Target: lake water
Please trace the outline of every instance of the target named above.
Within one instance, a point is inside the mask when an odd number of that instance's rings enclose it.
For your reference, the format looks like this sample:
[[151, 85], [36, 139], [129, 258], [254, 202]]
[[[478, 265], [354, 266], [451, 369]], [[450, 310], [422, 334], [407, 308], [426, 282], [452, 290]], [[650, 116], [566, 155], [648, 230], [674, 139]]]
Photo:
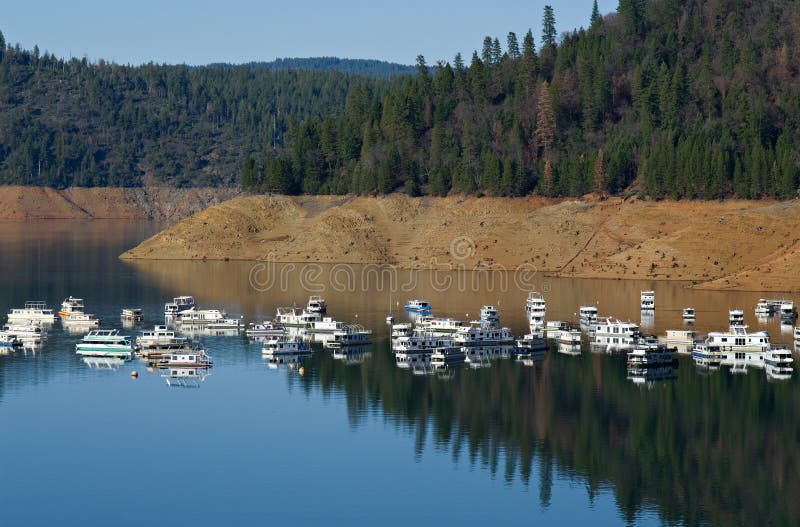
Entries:
[[768, 329], [774, 341], [792, 341], [776, 320], [761, 326], [752, 313], [759, 293], [697, 292], [675, 283], [554, 279], [534, 273], [400, 272], [367, 266], [274, 265], [245, 262], [121, 262], [116, 255], [158, 230], [154, 224], [92, 221], [0, 225], [0, 311], [40, 298], [55, 308], [69, 294], [86, 299], [86, 311], [98, 315], [106, 328], [118, 328], [121, 307], [143, 307], [146, 328], [162, 322], [163, 303], [174, 296], [191, 293], [202, 306], [223, 308], [250, 321], [272, 316], [277, 305], [304, 305], [309, 294], [323, 294], [333, 317], [374, 329], [374, 342], [361, 353], [338, 358], [320, 349], [304, 362], [302, 376], [297, 368], [273, 368], [262, 358], [260, 346], [239, 337], [203, 337], [215, 365], [195, 390], [168, 386], [164, 377], [137, 360], [119, 366], [89, 365], [73, 353], [80, 336], [67, 335], [57, 323], [41, 350], [0, 355], [0, 525], [130, 525], [349, 524], [404, 525], [586, 524], [687, 525], [705, 524], [790, 525], [800, 524], [799, 483], [800, 393], [796, 376], [785, 382], [768, 381], [763, 371], [705, 373], [683, 356], [672, 380], [635, 385], [627, 377], [624, 358], [585, 351], [578, 357], [551, 352], [528, 367], [508, 357], [454, 369], [446, 375], [417, 375], [394, 365], [385, 318], [388, 310], [402, 320], [398, 305], [415, 296], [430, 300], [435, 314], [474, 319], [482, 303], [498, 305], [503, 323], [521, 335], [525, 330], [524, 299], [530, 286], [545, 293], [549, 318], [573, 321], [579, 304], [597, 303], [601, 312], [640, 323], [639, 290], [654, 288], [657, 306], [654, 319], [643, 321], [649, 334], [682, 327], [681, 308], [695, 307], [699, 332], [726, 327], [728, 309], [741, 306], [751, 327]]

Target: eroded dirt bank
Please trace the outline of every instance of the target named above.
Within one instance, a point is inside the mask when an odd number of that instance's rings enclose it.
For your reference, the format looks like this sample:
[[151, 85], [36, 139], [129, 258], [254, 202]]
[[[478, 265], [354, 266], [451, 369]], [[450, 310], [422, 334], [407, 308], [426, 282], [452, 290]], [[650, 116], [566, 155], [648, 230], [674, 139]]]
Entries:
[[48, 219], [146, 219], [169, 221], [177, 221], [237, 195], [239, 191], [229, 188], [192, 188], [178, 189], [159, 187], [129, 188], [71, 188], [59, 190], [44, 187], [0, 186], [0, 220], [21, 221]]
[[787, 291], [800, 291], [800, 203], [755, 201], [697, 202], [654, 202], [614, 198], [606, 200], [547, 200], [539, 198], [410, 198], [402, 194], [383, 197], [330, 197], [242, 196], [211, 207], [180, 222], [120, 256], [127, 259], [226, 259], [261, 260], [270, 258], [278, 262], [385, 263], [407, 268], [461, 266], [467, 269], [500, 266], [508, 269], [523, 265], [561, 276], [677, 280], [695, 280], [697, 288]]

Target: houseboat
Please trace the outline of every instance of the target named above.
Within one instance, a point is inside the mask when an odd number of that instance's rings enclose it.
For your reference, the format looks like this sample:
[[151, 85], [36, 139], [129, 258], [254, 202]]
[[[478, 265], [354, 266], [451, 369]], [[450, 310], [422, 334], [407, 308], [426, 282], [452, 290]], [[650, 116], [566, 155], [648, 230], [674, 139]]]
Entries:
[[265, 341], [262, 348], [262, 355], [269, 356], [275, 357], [280, 356], [305, 355], [310, 353], [310, 351], [301, 337], [293, 336], [276, 336]]
[[570, 330], [569, 323], [562, 321], [547, 321], [544, 329], [548, 339], [559, 339], [561, 332]]
[[309, 329], [314, 322], [321, 321], [323, 318], [321, 314], [309, 312], [306, 310], [293, 307], [278, 307], [276, 311], [276, 315], [273, 321], [286, 327], [291, 327]]
[[192, 343], [188, 338], [177, 336], [174, 330], [170, 330], [167, 326], [157, 325], [151, 330], [141, 331], [141, 335], [136, 338], [136, 347], [139, 354], [144, 357], [151, 358], [157, 357], [181, 350], [192, 349]]
[[445, 318], [426, 316], [422, 316], [415, 322], [414, 330], [419, 333], [426, 333], [434, 335], [453, 335], [461, 328], [465, 326], [463, 321], [450, 318]]
[[84, 303], [83, 299], [77, 298], [70, 296], [62, 302], [61, 308], [57, 315], [63, 318], [68, 318], [74, 315], [83, 314], [84, 310]]
[[546, 303], [544, 298], [539, 292], [529, 292], [525, 306], [526, 314], [530, 327], [543, 327], [545, 323], [546, 309]]
[[705, 342], [710, 346], [718, 346], [720, 351], [720, 361], [722, 365], [727, 366], [740, 365], [744, 367], [751, 365], [762, 367], [765, 353], [771, 348], [768, 333], [764, 331], [748, 332], [748, 327], [743, 325], [732, 325], [728, 332], [709, 332]]
[[121, 336], [117, 330], [91, 330], [83, 339], [80, 343], [76, 344], [76, 353], [79, 355], [101, 357], [118, 357], [129, 361], [133, 356], [134, 350], [130, 336]]
[[306, 311], [310, 313], [314, 313], [320, 315], [326, 314], [327, 310], [327, 304], [325, 300], [321, 297], [316, 295], [311, 295], [307, 303]]
[[429, 352], [435, 348], [450, 347], [454, 345], [454, 338], [449, 336], [438, 336], [416, 334], [409, 336], [404, 336], [396, 338], [392, 340], [392, 350], [396, 353], [423, 352]]
[[159, 367], [168, 368], [208, 368], [212, 366], [212, 361], [209, 355], [202, 349], [197, 349], [193, 350], [188, 350], [184, 352], [174, 352], [169, 354], [163, 359], [158, 362]]
[[131, 322], [142, 322], [144, 318], [143, 311], [141, 308], [123, 308], [121, 311], [121, 320]]
[[12, 348], [22, 346], [22, 341], [18, 339], [16, 335], [5, 331], [0, 331], [0, 348]]
[[638, 326], [631, 322], [623, 322], [617, 319], [607, 317], [597, 321], [592, 326], [594, 333], [592, 343], [596, 345], [605, 347], [609, 350], [632, 348], [636, 344], [641, 335]]
[[431, 304], [427, 301], [419, 299], [413, 299], [406, 302], [404, 306], [405, 310], [409, 312], [427, 314], [431, 313]]
[[710, 368], [719, 368], [722, 358], [722, 356], [719, 345], [710, 344], [703, 342], [699, 342], [694, 345], [691, 354], [693, 359], [697, 365]]
[[579, 307], [579, 319], [581, 323], [586, 324], [590, 324], [596, 320], [598, 316], [598, 310], [596, 306], [592, 305], [584, 305]]
[[369, 343], [369, 339], [372, 332], [357, 324], [348, 324], [333, 332], [333, 338], [325, 342], [325, 346], [333, 349], [342, 347], [364, 345]]
[[177, 296], [179, 297], [174, 297], [172, 301], [165, 303], [164, 314], [166, 317], [170, 317], [178, 315], [178, 313], [196, 308], [196, 304], [194, 298], [191, 296]]
[[695, 309], [690, 307], [688, 307], [683, 309], [683, 312], [682, 317], [684, 321], [694, 321], [695, 319]]
[[500, 323], [499, 313], [498, 309], [494, 306], [490, 305], [485, 305], [480, 308], [479, 315], [479, 321], [488, 325], [492, 327], [499, 327]]
[[4, 325], [3, 333], [15, 336], [24, 346], [35, 346], [41, 343], [46, 335], [46, 331], [43, 330], [41, 326], [33, 324], [28, 324], [13, 323]]
[[640, 292], [640, 309], [646, 311], [655, 309], [655, 295], [654, 291], [650, 290], [645, 290]]
[[580, 330], [571, 329], [567, 330], [561, 331], [557, 340], [559, 345], [580, 346], [582, 338], [582, 334]]
[[470, 325], [461, 327], [453, 336], [453, 340], [455, 344], [460, 346], [481, 345], [505, 344], [514, 342], [514, 337], [509, 328], [499, 328], [484, 324], [474, 320]]
[[414, 332], [414, 325], [410, 323], [398, 323], [392, 325], [391, 334], [391, 338], [394, 339], [401, 337], [411, 336]]
[[627, 360], [628, 368], [652, 368], [670, 365], [675, 365], [676, 361], [673, 356], [674, 349], [659, 345], [657, 346], [637, 346], [627, 353]]
[[764, 362], [766, 373], [768, 378], [776, 380], [786, 380], [792, 377], [793, 371], [793, 357], [791, 351], [784, 349], [770, 349], [765, 355]]
[[225, 312], [217, 309], [208, 309], [198, 310], [193, 308], [191, 309], [179, 312], [175, 320], [175, 324], [180, 327], [187, 326], [198, 327], [202, 327], [213, 330], [239, 330], [242, 323], [240, 319], [227, 317]]
[[671, 348], [675, 348], [678, 353], [691, 353], [693, 347], [698, 338], [697, 333], [693, 330], [684, 330], [667, 330], [665, 337], [660, 337], [657, 341]]
[[270, 321], [264, 321], [258, 324], [254, 323], [250, 323], [244, 333], [249, 337], [254, 337], [277, 336], [284, 335], [287, 329], [281, 324]]
[[517, 352], [525, 352], [532, 353], [545, 352], [548, 348], [548, 344], [542, 334], [538, 332], [536, 333], [530, 333], [526, 334], [521, 338], [516, 340], [516, 348]]
[[743, 310], [739, 309], [730, 309], [729, 312], [729, 325], [744, 325], [744, 314]]
[[8, 323], [25, 322], [31, 322], [41, 324], [51, 324], [55, 322], [55, 315], [52, 309], [48, 308], [45, 302], [41, 301], [27, 301], [23, 308], [12, 308], [8, 314]]

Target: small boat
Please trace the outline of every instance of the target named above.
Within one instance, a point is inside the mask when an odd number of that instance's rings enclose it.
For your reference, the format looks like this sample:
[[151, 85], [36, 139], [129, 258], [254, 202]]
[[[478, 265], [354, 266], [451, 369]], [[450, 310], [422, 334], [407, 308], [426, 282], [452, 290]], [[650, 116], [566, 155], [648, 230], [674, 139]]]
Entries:
[[765, 299], [759, 299], [755, 307], [755, 315], [758, 317], [767, 317], [773, 315], [773, 308], [771, 303]]
[[792, 301], [787, 301], [782, 303], [780, 307], [780, 316], [781, 320], [793, 322], [797, 317], [797, 311], [795, 306]]
[[597, 319], [598, 315], [598, 310], [596, 306], [592, 305], [585, 305], [579, 307], [579, 318], [581, 323], [589, 323], [593, 322]]
[[3, 333], [15, 336], [23, 345], [39, 345], [47, 334], [40, 325], [26, 324], [6, 324], [3, 329]]
[[196, 305], [194, 298], [191, 296], [177, 296], [179, 297], [174, 297], [172, 301], [165, 303], [164, 314], [166, 317], [174, 316], [183, 311], [194, 309]]
[[677, 362], [673, 355], [674, 350], [665, 346], [658, 346], [637, 346], [627, 353], [627, 358], [628, 368], [652, 368], [670, 365], [675, 365]]
[[276, 336], [285, 335], [286, 329], [283, 325], [269, 321], [264, 321], [260, 324], [250, 323], [244, 333], [249, 337], [270, 336]]
[[84, 310], [84, 303], [83, 299], [77, 298], [70, 296], [62, 302], [61, 309], [58, 313], [59, 316], [63, 318], [68, 318], [74, 315], [79, 314], [83, 314]]
[[93, 315], [84, 313], [73, 312], [66, 316], [62, 317], [62, 325], [66, 327], [81, 328], [98, 327], [100, 324], [100, 320]]
[[211, 367], [213, 363], [211, 359], [204, 350], [199, 349], [182, 352], [177, 352], [169, 354], [166, 358], [159, 361], [158, 364], [159, 368], [187, 367], [196, 368], [206, 368]]
[[310, 313], [315, 313], [321, 315], [326, 314], [327, 310], [327, 305], [325, 300], [322, 297], [315, 295], [310, 296], [306, 307], [306, 311]]
[[264, 342], [262, 349], [262, 354], [266, 356], [279, 356], [302, 355], [309, 354], [310, 352], [305, 343], [300, 337], [294, 336], [277, 336]]
[[690, 307], [688, 307], [683, 309], [683, 320], [694, 320], [695, 318], [695, 309]]
[[479, 321], [487, 324], [493, 327], [499, 327], [500, 324], [499, 313], [498, 309], [494, 306], [490, 305], [485, 305], [480, 308], [479, 315]]
[[30, 322], [44, 324], [50, 324], [54, 322], [56, 317], [52, 310], [48, 308], [45, 302], [41, 301], [27, 301], [23, 308], [17, 308], [11, 309], [8, 315], [8, 322]]
[[640, 310], [655, 310], [655, 295], [654, 291], [650, 290], [643, 290], [640, 294]]
[[667, 330], [665, 336], [659, 338], [659, 342], [669, 347], [674, 348], [680, 353], [691, 353], [691, 352], [698, 337], [696, 332], [693, 330], [683, 329], [681, 330]]
[[581, 331], [573, 329], [571, 330], [567, 330], [561, 331], [557, 340], [559, 344], [576, 346], [580, 346], [582, 337]]
[[537, 292], [529, 292], [526, 302], [525, 308], [528, 321], [531, 327], [543, 327], [545, 323], [546, 307], [546, 303], [543, 295]]
[[116, 357], [129, 360], [133, 357], [134, 351], [130, 336], [121, 336], [117, 330], [92, 330], [83, 338], [82, 342], [76, 344], [76, 353], [79, 355], [101, 357]]
[[404, 306], [405, 310], [410, 312], [419, 313], [431, 313], [431, 305], [428, 301], [417, 299], [413, 299], [406, 302]]
[[143, 311], [141, 308], [123, 308], [121, 312], [121, 319], [124, 321], [136, 322], [140, 322], [144, 320]]
[[743, 310], [739, 309], [730, 309], [729, 312], [729, 321], [730, 325], [744, 325], [744, 314]]
[[18, 339], [16, 335], [4, 331], [0, 331], [0, 347], [5, 348], [12, 348], [22, 346], [22, 342]]
[[466, 354], [463, 348], [459, 347], [442, 347], [440, 348], [436, 348], [431, 352], [430, 361], [431, 366], [436, 367], [443, 367], [447, 365], [463, 363], [466, 358]]
[[710, 368], [719, 368], [722, 358], [719, 346], [702, 342], [697, 342], [693, 348], [691, 354], [693, 359], [697, 365]]

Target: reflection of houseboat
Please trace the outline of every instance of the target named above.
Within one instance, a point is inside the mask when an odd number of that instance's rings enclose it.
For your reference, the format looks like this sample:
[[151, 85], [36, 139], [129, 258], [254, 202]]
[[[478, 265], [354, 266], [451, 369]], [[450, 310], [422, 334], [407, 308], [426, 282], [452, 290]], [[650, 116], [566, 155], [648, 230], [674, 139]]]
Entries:
[[200, 384], [210, 375], [208, 368], [178, 367], [170, 367], [165, 369], [161, 376], [166, 380], [166, 384], [170, 387], [191, 388], [199, 388]]
[[764, 362], [767, 374], [776, 379], [785, 379], [790, 378], [793, 372], [793, 357], [791, 351], [786, 349], [769, 349], [764, 356]]
[[743, 310], [739, 309], [730, 309], [729, 312], [729, 325], [742, 325], [744, 322], [744, 314]]
[[632, 368], [628, 369], [627, 379], [635, 384], [644, 386], [651, 388], [655, 386], [658, 381], [662, 381], [673, 380], [677, 378], [675, 370], [673, 366], [667, 365], [654, 368]]
[[670, 365], [674, 365], [676, 361], [673, 357], [673, 349], [662, 346], [637, 346], [627, 353], [627, 360], [628, 368], [655, 368]]
[[792, 301], [786, 301], [780, 305], [780, 316], [781, 320], [793, 322], [797, 317], [797, 311], [795, 306]]
[[683, 312], [682, 317], [684, 321], [694, 321], [695, 319], [695, 309], [690, 307], [688, 307], [683, 309]]
[[459, 347], [445, 347], [443, 348], [437, 348], [432, 351], [430, 358], [430, 364], [435, 367], [439, 367], [447, 365], [463, 363], [466, 357], [466, 354], [463, 348]]
[[692, 357], [697, 365], [710, 368], [717, 368], [720, 366], [722, 358], [719, 346], [700, 342], [695, 344], [692, 350]]

